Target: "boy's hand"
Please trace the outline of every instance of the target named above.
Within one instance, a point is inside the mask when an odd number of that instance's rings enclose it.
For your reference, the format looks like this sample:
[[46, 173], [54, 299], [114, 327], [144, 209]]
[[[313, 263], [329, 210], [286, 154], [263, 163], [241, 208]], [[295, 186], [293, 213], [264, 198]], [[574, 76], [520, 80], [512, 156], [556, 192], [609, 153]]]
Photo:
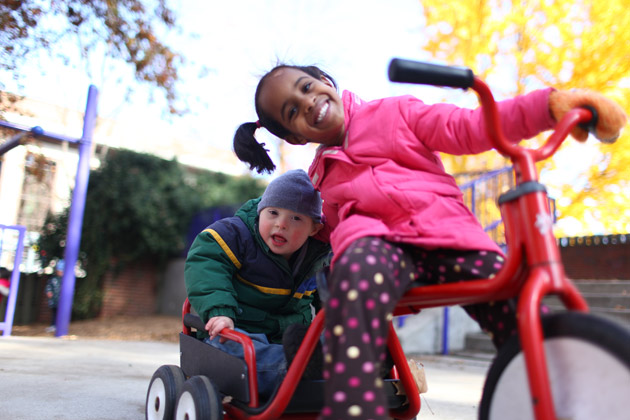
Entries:
[[[234, 321], [230, 317], [222, 316], [218, 316], [209, 319], [205, 326], [205, 328], [208, 332], [211, 340], [218, 336], [219, 333], [225, 328], [234, 329]], [[227, 340], [224, 338], [220, 338], [220, 343], [223, 343]]]

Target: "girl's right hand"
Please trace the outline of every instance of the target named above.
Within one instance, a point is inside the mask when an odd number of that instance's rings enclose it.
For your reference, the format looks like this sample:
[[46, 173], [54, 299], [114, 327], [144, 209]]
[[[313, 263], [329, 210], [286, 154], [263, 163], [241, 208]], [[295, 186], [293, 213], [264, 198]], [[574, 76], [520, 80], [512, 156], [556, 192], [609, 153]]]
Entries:
[[[222, 316], [218, 316], [209, 319], [204, 328], [208, 331], [210, 340], [214, 339], [224, 328], [234, 329], [234, 321], [230, 317]], [[220, 338], [220, 344], [227, 340], [224, 338]]]

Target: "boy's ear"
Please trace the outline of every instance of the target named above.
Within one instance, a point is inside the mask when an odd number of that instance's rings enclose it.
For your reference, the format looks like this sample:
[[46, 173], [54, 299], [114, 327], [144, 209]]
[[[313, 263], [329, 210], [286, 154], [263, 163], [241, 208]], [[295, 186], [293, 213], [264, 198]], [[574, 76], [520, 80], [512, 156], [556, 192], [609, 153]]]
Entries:
[[324, 226], [324, 224], [320, 223], [314, 223], [313, 228], [309, 236], [313, 236], [317, 234]]
[[295, 145], [304, 145], [308, 143], [307, 139], [303, 137], [294, 135], [295, 134], [289, 134], [283, 139], [286, 141], [290, 144]]

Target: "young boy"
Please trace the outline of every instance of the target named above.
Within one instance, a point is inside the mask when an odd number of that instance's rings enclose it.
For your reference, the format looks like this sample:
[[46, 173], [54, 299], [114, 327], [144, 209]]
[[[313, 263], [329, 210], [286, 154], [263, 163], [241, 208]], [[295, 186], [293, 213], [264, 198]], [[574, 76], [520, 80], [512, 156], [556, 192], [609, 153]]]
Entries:
[[219, 332], [225, 328], [236, 329], [251, 337], [255, 346], [258, 375], [259, 393], [264, 397], [269, 397], [286, 373], [287, 363], [282, 344], [283, 333], [291, 325], [307, 326], [312, 320], [311, 304], [317, 307], [315, 273], [329, 264], [330, 245], [313, 237], [322, 229], [321, 216], [322, 201], [304, 170], [292, 170], [273, 180], [260, 198], [249, 200], [233, 216], [215, 222], [199, 234], [190, 248], [185, 266], [185, 280], [189, 302], [205, 323], [208, 336], [206, 342], [238, 357], [243, 357], [242, 345], [218, 337]]
[[51, 323], [49, 327], [47, 327], [45, 331], [54, 333], [56, 330], [56, 319], [63, 274], [65, 267], [65, 260], [59, 259], [54, 267], [55, 271], [53, 275], [49, 277], [45, 286], [45, 292], [47, 299], [48, 305], [51, 311]]

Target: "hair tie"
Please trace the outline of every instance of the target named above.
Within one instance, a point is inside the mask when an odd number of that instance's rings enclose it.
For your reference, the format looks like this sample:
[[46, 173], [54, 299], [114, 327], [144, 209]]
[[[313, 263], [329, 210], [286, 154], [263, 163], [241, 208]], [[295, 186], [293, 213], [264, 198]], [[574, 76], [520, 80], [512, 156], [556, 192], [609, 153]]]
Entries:
[[257, 128], [261, 128], [262, 126], [260, 122], [260, 120], [257, 120], [255, 123]]

